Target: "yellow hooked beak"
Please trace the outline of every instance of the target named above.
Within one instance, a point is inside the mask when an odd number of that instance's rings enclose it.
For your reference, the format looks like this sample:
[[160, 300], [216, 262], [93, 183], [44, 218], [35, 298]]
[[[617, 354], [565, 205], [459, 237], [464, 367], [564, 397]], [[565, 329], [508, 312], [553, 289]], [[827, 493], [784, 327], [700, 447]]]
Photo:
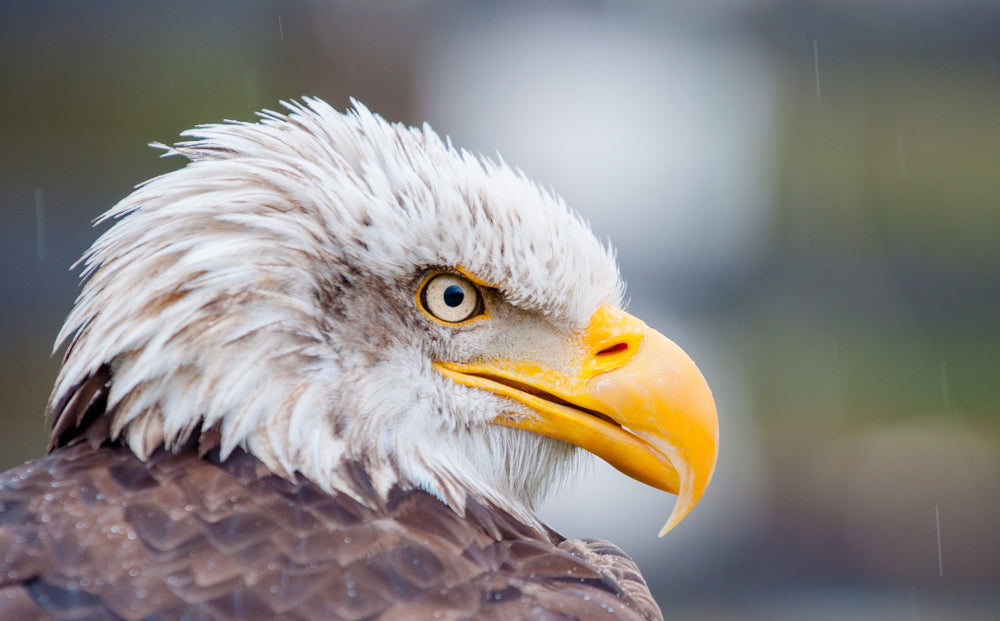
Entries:
[[592, 317], [582, 338], [581, 359], [566, 365], [575, 371], [558, 371], [529, 360], [494, 360], [472, 364], [439, 362], [434, 365], [454, 382], [491, 391], [527, 405], [533, 414], [503, 413], [493, 422], [520, 428], [574, 444], [598, 456], [636, 480], [678, 496], [674, 509], [659, 535], [663, 535], [679, 523], [701, 497], [712, 476], [718, 452], [718, 421], [712, 393], [695, 364], [677, 345], [630, 314], [603, 304]]

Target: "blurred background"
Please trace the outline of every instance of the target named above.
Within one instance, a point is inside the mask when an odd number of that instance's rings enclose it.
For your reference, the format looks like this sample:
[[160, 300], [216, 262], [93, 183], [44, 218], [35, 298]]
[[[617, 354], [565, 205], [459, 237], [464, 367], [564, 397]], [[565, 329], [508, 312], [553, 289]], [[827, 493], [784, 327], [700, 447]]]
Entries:
[[673, 501], [596, 462], [580, 483], [542, 506], [544, 517], [564, 535], [611, 538], [639, 561], [668, 619], [1000, 619], [1000, 5], [992, 2], [714, 0], [702, 3], [621, 2], [297, 1], [35, 2], [0, 5], [0, 466], [5, 468], [44, 454], [44, 404], [59, 363], [50, 346], [79, 286], [71, 264], [99, 234], [89, 223], [143, 180], [181, 165], [146, 147], [201, 122], [254, 119], [254, 111], [305, 95], [320, 96], [343, 110], [354, 96], [389, 120], [430, 124], [457, 144], [504, 159], [559, 192], [617, 246], [634, 312], [682, 345], [701, 366], [718, 399], [723, 444], [716, 476], [701, 505], [668, 537], [655, 538]]

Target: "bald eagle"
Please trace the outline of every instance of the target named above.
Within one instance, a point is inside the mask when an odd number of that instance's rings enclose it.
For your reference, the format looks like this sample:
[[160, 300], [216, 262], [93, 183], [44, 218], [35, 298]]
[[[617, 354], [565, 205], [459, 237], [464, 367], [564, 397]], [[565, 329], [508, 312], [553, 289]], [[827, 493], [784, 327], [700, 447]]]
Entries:
[[693, 362], [672, 342], [622, 310], [623, 287], [613, 254], [562, 201], [504, 164], [457, 149], [428, 128], [390, 124], [358, 103], [343, 114], [317, 99], [306, 99], [282, 113], [262, 112], [259, 122], [201, 125], [165, 152], [189, 159], [187, 166], [145, 182], [102, 217], [117, 222], [84, 254], [83, 289], [56, 342], [69, 344], [48, 407], [52, 428], [48, 456], [0, 474], [0, 619], [657, 619], [661, 614], [633, 561], [607, 541], [566, 539], [539, 522], [532, 507], [553, 483], [570, 476], [580, 447], [640, 481], [679, 496], [663, 532], [677, 524], [701, 497], [714, 469], [718, 438], [715, 406], [707, 384]]

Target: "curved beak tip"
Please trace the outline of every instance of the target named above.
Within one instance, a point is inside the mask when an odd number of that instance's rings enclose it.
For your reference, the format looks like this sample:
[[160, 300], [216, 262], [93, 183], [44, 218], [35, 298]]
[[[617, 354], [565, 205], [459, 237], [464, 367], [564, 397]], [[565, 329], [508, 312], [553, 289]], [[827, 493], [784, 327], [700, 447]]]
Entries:
[[672, 341], [654, 330], [646, 328], [643, 346], [633, 360], [619, 371], [607, 374], [607, 382], [601, 395], [605, 402], [612, 404], [628, 427], [662, 458], [657, 467], [628, 474], [650, 485], [677, 495], [677, 500], [667, 521], [659, 533], [661, 537], [678, 525], [702, 497], [714, 473], [718, 451], [718, 419], [714, 397], [703, 375], [688, 355]]
[[701, 482], [691, 482], [681, 487], [672, 511], [666, 522], [659, 532], [657, 537], [663, 537], [680, 523], [700, 500], [707, 486], [708, 480]]

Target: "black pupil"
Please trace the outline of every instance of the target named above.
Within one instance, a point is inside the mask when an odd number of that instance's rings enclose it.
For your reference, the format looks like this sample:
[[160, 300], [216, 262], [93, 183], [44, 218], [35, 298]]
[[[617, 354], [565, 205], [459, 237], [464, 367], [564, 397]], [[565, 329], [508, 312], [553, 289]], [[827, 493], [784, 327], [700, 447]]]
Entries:
[[443, 296], [444, 301], [447, 306], [454, 308], [460, 306], [464, 300], [465, 294], [462, 288], [455, 284], [451, 284], [445, 290]]

